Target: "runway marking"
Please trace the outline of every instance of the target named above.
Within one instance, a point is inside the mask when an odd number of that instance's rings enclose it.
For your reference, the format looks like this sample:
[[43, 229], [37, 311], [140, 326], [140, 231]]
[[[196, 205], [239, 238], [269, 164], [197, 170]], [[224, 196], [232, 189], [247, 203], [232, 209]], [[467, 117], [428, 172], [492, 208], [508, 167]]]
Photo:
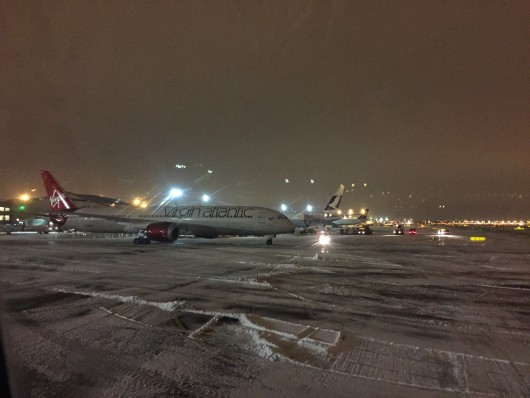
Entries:
[[238, 283], [247, 284], [269, 288], [271, 285], [267, 282], [258, 282], [255, 278], [247, 277], [249, 278], [243, 277], [233, 277], [209, 275], [204, 275], [169, 271], [173, 274], [182, 275], [188, 276], [186, 277], [191, 278], [198, 280], [205, 280], [222, 282], [233, 283]]
[[[239, 320], [241, 326], [252, 338], [253, 350], [261, 356], [269, 359], [285, 361], [330, 372], [430, 390], [457, 392], [466, 394], [523, 396], [521, 380], [523, 374], [530, 371], [530, 364], [522, 361], [512, 362], [508, 360], [399, 343], [327, 329], [321, 329], [302, 324], [246, 314], [231, 314], [213, 311], [204, 311], [187, 308], [183, 309], [185, 301], [157, 302], [150, 302], [135, 296], [123, 296], [109, 293], [72, 291], [64, 289], [52, 289], [58, 292], [115, 300], [126, 303], [152, 306], [168, 312], [178, 309], [185, 312], [212, 315], [211, 319], [189, 336], [195, 338], [214, 325], [222, 317], [230, 317]], [[149, 327], [153, 326], [115, 313], [99, 306], [103, 310], [125, 320], [131, 321]]]
[[153, 306], [158, 308], [164, 311], [171, 312], [177, 309], [181, 309], [187, 305], [185, 301], [157, 302], [150, 302], [140, 298], [136, 296], [124, 296], [112, 294], [95, 292], [67, 291], [69, 290], [56, 288], [51, 290], [63, 293], [76, 294], [86, 296], [102, 298], [111, 299], [120, 301], [124, 303], [132, 303], [136, 304]]
[[221, 317], [220, 315], [216, 315], [211, 318], [211, 319], [198, 329], [196, 330], [187, 337], [189, 337], [194, 339], [212, 326], [218, 322]]
[[484, 287], [491, 288], [502, 289], [517, 290], [521, 290], [525, 291], [530, 290], [530, 286], [526, 287], [516, 287], [497, 285], [478, 284], [474, 284], [474, 286]]
[[115, 316], [124, 320], [139, 324], [143, 326], [152, 327], [154, 326], [143, 322], [138, 321], [134, 319], [130, 318], [124, 316], [113, 312], [103, 307], [99, 306], [97, 308], [111, 315]]
[[[240, 321], [242, 326], [247, 329], [258, 355], [273, 360], [279, 360], [330, 372], [414, 387], [423, 389], [489, 396], [506, 395], [524, 397], [524, 384], [520, 384], [521, 374], [530, 369], [530, 363], [511, 362], [506, 360], [392, 342], [368, 337], [358, 336], [351, 333], [322, 329], [328, 336], [323, 339], [314, 335], [319, 332], [317, 328], [263, 317], [249, 316], [241, 316]], [[514, 365], [526, 368], [519, 370]], [[330, 339], [334, 334], [336, 339]]]

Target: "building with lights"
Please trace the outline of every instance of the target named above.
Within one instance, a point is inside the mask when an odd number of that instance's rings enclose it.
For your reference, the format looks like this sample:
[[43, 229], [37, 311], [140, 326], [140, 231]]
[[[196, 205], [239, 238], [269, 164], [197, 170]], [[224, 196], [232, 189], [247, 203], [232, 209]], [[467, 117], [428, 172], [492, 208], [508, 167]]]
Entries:
[[13, 202], [8, 200], [3, 200], [1, 201], [0, 202], [0, 225], [7, 224], [9, 224], [13, 218], [12, 215]]

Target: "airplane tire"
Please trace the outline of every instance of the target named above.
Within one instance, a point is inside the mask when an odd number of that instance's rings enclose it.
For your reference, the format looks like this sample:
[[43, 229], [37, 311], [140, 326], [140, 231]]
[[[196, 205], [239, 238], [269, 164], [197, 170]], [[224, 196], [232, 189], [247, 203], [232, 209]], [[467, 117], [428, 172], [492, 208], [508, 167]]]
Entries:
[[272, 245], [272, 239], [267, 239], [266, 242], [267, 245]]
[[135, 244], [139, 244], [139, 239], [138, 238], [134, 238], [133, 243]]

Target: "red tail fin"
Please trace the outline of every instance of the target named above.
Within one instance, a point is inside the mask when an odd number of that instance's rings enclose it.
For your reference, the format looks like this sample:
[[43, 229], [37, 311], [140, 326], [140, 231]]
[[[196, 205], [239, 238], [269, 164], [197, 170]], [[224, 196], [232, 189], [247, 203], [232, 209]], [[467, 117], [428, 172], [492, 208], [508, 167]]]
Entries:
[[61, 186], [55, 179], [50, 172], [43, 170], [41, 174], [47, 194], [49, 198], [50, 203], [52, 210], [68, 210], [73, 211], [78, 208], [66, 193], [66, 192]]

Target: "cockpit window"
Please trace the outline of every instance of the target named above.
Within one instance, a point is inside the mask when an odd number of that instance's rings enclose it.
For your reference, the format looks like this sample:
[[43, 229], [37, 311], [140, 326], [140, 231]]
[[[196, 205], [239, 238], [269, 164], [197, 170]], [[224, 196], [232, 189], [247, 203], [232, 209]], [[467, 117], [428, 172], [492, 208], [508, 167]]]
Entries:
[[288, 219], [285, 215], [281, 214], [277, 216], [277, 219]]

